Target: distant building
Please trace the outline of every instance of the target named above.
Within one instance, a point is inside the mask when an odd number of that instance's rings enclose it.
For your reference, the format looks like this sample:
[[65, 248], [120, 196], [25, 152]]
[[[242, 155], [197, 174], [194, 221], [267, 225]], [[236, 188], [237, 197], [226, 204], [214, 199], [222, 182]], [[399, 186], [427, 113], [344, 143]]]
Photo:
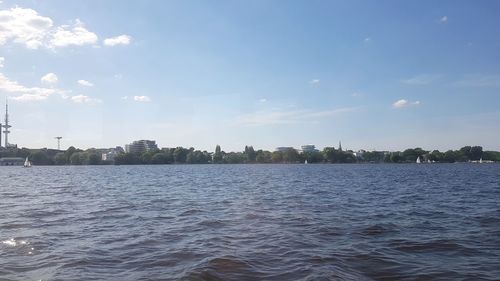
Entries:
[[274, 150], [278, 152], [283, 152], [291, 150], [296, 150], [292, 147], [278, 147]]
[[361, 149], [362, 150], [358, 150], [358, 151], [353, 153], [353, 154], [357, 159], [361, 160], [363, 159], [363, 155], [367, 152], [366, 151]]
[[5, 158], [0, 158], [0, 166], [22, 166], [24, 165], [25, 159], [17, 157], [3, 157]]
[[315, 145], [310, 144], [308, 145], [303, 145], [301, 146], [301, 150], [306, 153], [311, 152], [316, 152], [320, 151], [316, 149], [315, 146]]
[[104, 151], [103, 150], [102, 155], [101, 157], [102, 161], [114, 161], [115, 157], [120, 154], [124, 153], [124, 151], [122, 147], [118, 146], [117, 147], [109, 149], [110, 150]]
[[155, 141], [153, 140], [137, 140], [139, 141], [134, 141], [133, 143], [125, 145], [125, 151], [128, 153], [142, 153], [151, 150], [159, 149]]

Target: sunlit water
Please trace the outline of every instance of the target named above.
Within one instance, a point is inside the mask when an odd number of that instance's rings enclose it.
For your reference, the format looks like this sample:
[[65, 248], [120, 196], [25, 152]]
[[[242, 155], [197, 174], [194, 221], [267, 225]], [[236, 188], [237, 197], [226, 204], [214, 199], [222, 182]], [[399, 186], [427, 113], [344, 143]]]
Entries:
[[0, 280], [311, 280], [434, 280], [439, 279], [500, 280], [500, 165], [475, 164], [414, 165], [225, 165], [54, 167], [0, 167]]

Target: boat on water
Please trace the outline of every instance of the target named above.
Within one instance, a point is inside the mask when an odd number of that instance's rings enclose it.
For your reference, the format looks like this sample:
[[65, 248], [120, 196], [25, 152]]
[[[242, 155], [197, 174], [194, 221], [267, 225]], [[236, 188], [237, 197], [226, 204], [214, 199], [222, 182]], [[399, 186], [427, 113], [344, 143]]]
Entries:
[[308, 161], [306, 160], [305, 159], [304, 164], [308, 164]]
[[416, 163], [418, 164], [422, 163], [421, 162], [420, 156], [416, 159]]
[[26, 157], [23, 167], [27, 168], [32, 167], [32, 164], [28, 157]]

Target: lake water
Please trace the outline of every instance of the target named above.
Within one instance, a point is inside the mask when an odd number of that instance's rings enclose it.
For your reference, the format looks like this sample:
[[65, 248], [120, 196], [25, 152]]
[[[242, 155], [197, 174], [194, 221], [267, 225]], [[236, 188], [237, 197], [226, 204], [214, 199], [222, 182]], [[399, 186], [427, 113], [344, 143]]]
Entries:
[[55, 167], [0, 167], [0, 280], [304, 280], [500, 280], [500, 164], [475, 164], [382, 165], [202, 165]]

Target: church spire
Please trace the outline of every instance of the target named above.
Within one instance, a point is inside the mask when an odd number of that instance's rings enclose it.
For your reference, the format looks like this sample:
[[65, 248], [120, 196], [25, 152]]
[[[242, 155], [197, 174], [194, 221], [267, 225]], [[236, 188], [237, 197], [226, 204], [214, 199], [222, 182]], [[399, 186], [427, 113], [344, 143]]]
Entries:
[[338, 150], [341, 151], [342, 151], [341, 141], [339, 141], [339, 146]]

